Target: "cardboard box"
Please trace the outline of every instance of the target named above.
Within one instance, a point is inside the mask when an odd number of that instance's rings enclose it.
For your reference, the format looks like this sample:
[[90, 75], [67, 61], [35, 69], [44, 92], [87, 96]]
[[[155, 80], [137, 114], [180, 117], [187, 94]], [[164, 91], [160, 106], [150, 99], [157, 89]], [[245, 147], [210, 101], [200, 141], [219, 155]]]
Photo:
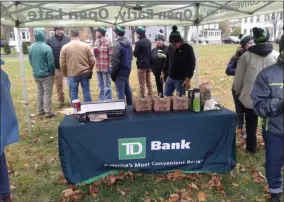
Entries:
[[177, 112], [184, 111], [188, 111], [189, 109], [189, 98], [185, 95], [181, 97], [177, 96], [173, 96], [172, 99], [172, 107], [173, 111]]
[[157, 113], [158, 112], [170, 112], [171, 108], [171, 98], [169, 97], [164, 97], [162, 98], [158, 96], [155, 96], [153, 99], [153, 111]]
[[134, 110], [137, 112], [147, 112], [152, 111], [152, 99], [150, 97], [140, 98], [142, 97], [138, 97], [134, 98]]

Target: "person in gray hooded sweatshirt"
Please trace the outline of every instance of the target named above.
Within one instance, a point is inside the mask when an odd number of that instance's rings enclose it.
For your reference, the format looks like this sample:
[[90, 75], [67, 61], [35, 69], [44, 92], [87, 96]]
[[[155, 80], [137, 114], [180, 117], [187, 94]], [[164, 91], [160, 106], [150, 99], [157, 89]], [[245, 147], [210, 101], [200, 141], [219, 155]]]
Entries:
[[125, 37], [124, 38], [125, 31], [124, 27], [117, 26], [114, 30], [114, 36], [117, 40], [114, 45], [111, 60], [112, 69], [111, 76], [112, 79], [115, 83], [116, 91], [118, 99], [123, 100], [125, 100], [125, 96], [127, 105], [132, 105], [132, 91], [129, 82], [129, 77], [131, 70], [131, 65], [133, 57], [132, 50], [132, 46], [130, 41]]
[[265, 68], [272, 65], [276, 63], [279, 55], [277, 51], [273, 50], [273, 45], [267, 43], [269, 39], [270, 35], [266, 28], [261, 28], [253, 27], [253, 34], [255, 45], [249, 48], [247, 52], [242, 55], [238, 62], [234, 79], [234, 89], [241, 102], [244, 106], [245, 114], [245, 124], [247, 136], [246, 143], [246, 151], [252, 153], [256, 153], [257, 143], [256, 133], [257, 129], [258, 122], [258, 118], [253, 109], [253, 103], [251, 97], [250, 97], [255, 80], [259, 72]]
[[257, 115], [263, 118], [262, 134], [265, 143], [266, 157], [266, 174], [267, 180], [269, 187], [269, 191], [271, 195], [270, 202], [280, 202], [283, 189], [281, 171], [284, 164], [284, 35], [282, 35], [280, 42], [280, 55], [277, 63], [261, 71], [257, 77], [252, 91], [251, 97], [253, 101], [253, 108]]

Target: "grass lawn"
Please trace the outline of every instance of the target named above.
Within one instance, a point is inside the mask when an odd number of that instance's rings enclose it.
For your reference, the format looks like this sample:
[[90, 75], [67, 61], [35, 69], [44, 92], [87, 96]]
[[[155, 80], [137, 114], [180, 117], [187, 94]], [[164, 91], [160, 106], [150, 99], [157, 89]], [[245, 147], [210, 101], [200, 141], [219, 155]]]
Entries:
[[[172, 176], [149, 174], [144, 174], [135, 176], [133, 181], [128, 178], [119, 181], [111, 186], [108, 186], [104, 183], [97, 185], [94, 196], [89, 195], [89, 186], [82, 189], [84, 196], [83, 201], [87, 202], [96, 201], [118, 202], [163, 201], [176, 201], [177, 193], [185, 193], [190, 195], [194, 201], [206, 201], [221, 201], [225, 202], [240, 201], [250, 202], [257, 201], [265, 201], [266, 197], [265, 187], [266, 185], [265, 181], [259, 172], [264, 176], [264, 150], [260, 146], [258, 153], [253, 157], [248, 155], [238, 148], [237, 159], [238, 164], [235, 172], [217, 176], [212, 176], [208, 174], [192, 175], [194, 177], [183, 176], [177, 172]], [[15, 202], [38, 202], [59, 201], [62, 192], [69, 187], [62, 179], [62, 173], [58, 157], [57, 140], [57, 128], [63, 116], [49, 120], [32, 117], [32, 137], [27, 137], [27, 129], [25, 119], [25, 109], [23, 101], [22, 84], [22, 79], [19, 65], [19, 61], [17, 57], [3, 57], [6, 63], [2, 68], [9, 74], [12, 85], [12, 94], [16, 110], [20, 125], [20, 143], [9, 146], [6, 151], [9, 167], [12, 171], [10, 174], [12, 193], [15, 198]], [[225, 69], [228, 61], [235, 51], [237, 47], [236, 45], [201, 45], [200, 50], [199, 64], [200, 66], [199, 77], [200, 81], [210, 80], [214, 85], [213, 96], [229, 109], [233, 109], [233, 103], [231, 94], [231, 90], [233, 78], [226, 76]], [[25, 69], [30, 114], [36, 114], [36, 86], [33, 80], [31, 68], [28, 62], [28, 58], [25, 56]], [[137, 95], [138, 91], [138, 80], [136, 76], [136, 68], [134, 63], [130, 81], [134, 94]], [[98, 95], [98, 88], [94, 77], [91, 84], [92, 94], [93, 98], [97, 99]], [[58, 111], [55, 90], [54, 92], [53, 101], [55, 111]], [[214, 182], [220, 178], [221, 185], [210, 185], [212, 177]], [[193, 79], [192, 84], [196, 81]]]

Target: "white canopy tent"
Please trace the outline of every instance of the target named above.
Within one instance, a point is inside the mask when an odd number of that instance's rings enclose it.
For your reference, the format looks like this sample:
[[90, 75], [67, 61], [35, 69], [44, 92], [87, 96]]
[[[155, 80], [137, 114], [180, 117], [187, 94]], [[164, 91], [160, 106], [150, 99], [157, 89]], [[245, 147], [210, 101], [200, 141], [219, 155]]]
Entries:
[[[12, 26], [19, 28], [24, 27], [53, 27], [57, 26], [64, 27], [117, 26], [115, 25], [126, 26], [155, 26], [153, 25], [166, 26], [174, 25], [181, 26], [189, 26], [194, 25], [198, 27], [199, 25], [220, 22], [220, 21], [237, 19], [253, 15], [260, 15], [275, 12], [283, 12], [283, 2], [279, 1], [217, 1], [202, 1], [180, 0], [176, 1], [166, 0], [131, 1], [127, 0], [123, 1], [104, 0], [106, 1], [86, 0], [81, 1], [77, 0], [36, 0], [32, 1], [28, 0], [20, 1], [1, 1], [1, 24]], [[30, 135], [30, 122], [28, 108], [28, 103], [26, 94], [25, 75], [22, 51], [19, 33], [18, 29], [17, 39], [19, 48], [20, 64], [23, 79], [23, 85], [29, 133]], [[198, 86], [198, 64], [197, 62], [195, 75], [196, 79], [196, 86]], [[196, 55], [198, 58], [198, 42], [196, 45]]]

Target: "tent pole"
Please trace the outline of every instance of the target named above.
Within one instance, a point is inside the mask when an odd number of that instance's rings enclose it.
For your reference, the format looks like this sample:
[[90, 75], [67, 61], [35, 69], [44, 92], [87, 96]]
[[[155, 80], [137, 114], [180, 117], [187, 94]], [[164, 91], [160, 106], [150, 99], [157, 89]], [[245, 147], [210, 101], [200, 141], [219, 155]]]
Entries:
[[24, 100], [26, 112], [26, 120], [28, 124], [28, 135], [31, 136], [31, 123], [30, 119], [28, 106], [27, 93], [26, 87], [25, 72], [23, 57], [22, 46], [21, 44], [20, 33], [19, 27], [16, 27], [17, 33], [17, 41], [19, 53], [20, 65], [22, 79], [23, 91]]
[[196, 81], [196, 88], [199, 88], [199, 76], [198, 78], [199, 70], [198, 72], [199, 68], [199, 61], [198, 63], [199, 55], [199, 39], [198, 41], [199, 35], [199, 26], [197, 23], [196, 28], [197, 32], [196, 47], [195, 55], [196, 59], [195, 77]]

